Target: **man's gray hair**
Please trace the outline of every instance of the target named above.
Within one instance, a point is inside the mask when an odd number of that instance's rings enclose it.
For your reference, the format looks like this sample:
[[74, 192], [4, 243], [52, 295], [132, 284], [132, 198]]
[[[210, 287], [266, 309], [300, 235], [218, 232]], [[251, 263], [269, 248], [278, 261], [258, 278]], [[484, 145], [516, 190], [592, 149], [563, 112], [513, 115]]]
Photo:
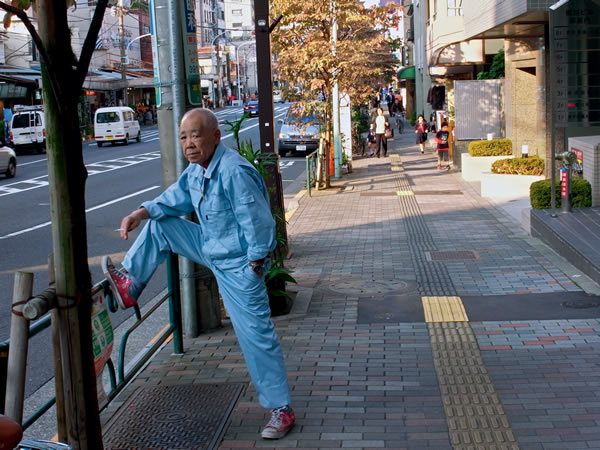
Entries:
[[186, 112], [182, 117], [182, 121], [188, 117], [194, 115], [198, 114], [202, 117], [203, 125], [208, 129], [219, 129], [219, 124], [218, 119], [214, 113], [210, 109], [203, 108], [197, 107], [199, 108], [194, 108]]

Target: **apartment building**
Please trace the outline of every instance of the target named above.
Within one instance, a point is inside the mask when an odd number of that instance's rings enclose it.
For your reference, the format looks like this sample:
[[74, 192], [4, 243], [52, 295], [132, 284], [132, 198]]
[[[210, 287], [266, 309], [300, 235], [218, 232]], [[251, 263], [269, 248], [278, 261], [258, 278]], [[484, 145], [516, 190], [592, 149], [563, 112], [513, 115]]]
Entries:
[[[413, 59], [415, 82], [415, 108], [418, 113], [424, 113], [426, 117], [439, 108], [451, 119], [454, 115], [454, 86], [456, 80], [475, 80], [479, 72], [487, 69], [492, 58], [500, 50], [504, 50], [505, 75], [502, 81], [502, 101], [501, 110], [502, 134], [512, 139], [514, 153], [519, 154], [523, 146], [527, 146], [529, 153], [548, 158], [550, 145], [549, 114], [548, 107], [551, 89], [548, 44], [549, 7], [555, 4], [558, 0], [410, 0], [405, 2], [405, 10], [410, 9], [412, 31], [408, 37], [413, 41]], [[598, 128], [571, 126], [566, 129], [566, 136], [599, 134]], [[442, 102], [433, 105], [431, 95], [432, 87], [444, 92]]]

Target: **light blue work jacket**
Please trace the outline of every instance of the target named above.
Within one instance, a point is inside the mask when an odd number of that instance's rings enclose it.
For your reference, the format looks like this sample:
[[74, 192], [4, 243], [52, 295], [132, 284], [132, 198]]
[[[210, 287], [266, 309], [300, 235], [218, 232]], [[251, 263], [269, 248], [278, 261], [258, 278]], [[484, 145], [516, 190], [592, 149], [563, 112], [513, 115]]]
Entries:
[[271, 212], [265, 183], [262, 177], [250, 163], [235, 151], [219, 143], [207, 169], [198, 164], [191, 164], [186, 168], [177, 181], [156, 198], [141, 204], [149, 213], [151, 219], [157, 220], [169, 216], [182, 216], [195, 211], [201, 228], [201, 242], [197, 243], [206, 259], [220, 269], [228, 269], [242, 266], [248, 262], [264, 258], [276, 247], [275, 230], [275, 222]]

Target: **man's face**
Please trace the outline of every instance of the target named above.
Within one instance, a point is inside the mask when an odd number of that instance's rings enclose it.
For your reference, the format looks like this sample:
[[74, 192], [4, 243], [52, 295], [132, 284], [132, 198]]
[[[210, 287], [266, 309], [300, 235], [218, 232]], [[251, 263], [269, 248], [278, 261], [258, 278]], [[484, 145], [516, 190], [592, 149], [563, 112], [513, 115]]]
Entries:
[[187, 160], [191, 163], [199, 164], [206, 168], [208, 166], [216, 147], [220, 141], [221, 134], [218, 126], [215, 127], [207, 126], [210, 122], [201, 112], [195, 112], [185, 116], [181, 123], [179, 136], [183, 152]]

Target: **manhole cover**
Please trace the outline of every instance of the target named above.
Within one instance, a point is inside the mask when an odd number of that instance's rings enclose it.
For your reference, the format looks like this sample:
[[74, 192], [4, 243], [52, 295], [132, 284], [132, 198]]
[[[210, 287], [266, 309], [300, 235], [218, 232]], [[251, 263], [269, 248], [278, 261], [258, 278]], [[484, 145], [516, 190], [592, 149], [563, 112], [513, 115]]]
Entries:
[[462, 251], [436, 251], [426, 252], [426, 256], [428, 261], [443, 261], [466, 260], [477, 260], [478, 256], [475, 251], [469, 250], [464, 250]]
[[322, 283], [327, 286], [332, 291], [346, 295], [367, 296], [380, 294], [393, 293], [401, 295], [409, 294], [417, 292], [418, 286], [415, 281], [404, 281], [402, 280], [388, 281], [364, 280], [358, 279], [340, 279]]
[[140, 448], [165, 449], [186, 449], [211, 450], [218, 447], [223, 435], [227, 421], [243, 389], [243, 384], [235, 383], [221, 383], [219, 384], [194, 384], [170, 386], [152, 386], [139, 388], [126, 402], [110, 420], [105, 428], [104, 439], [104, 449]]
[[571, 301], [569, 302], [565, 302], [561, 303], [561, 306], [568, 308], [581, 309], [594, 308], [600, 306], [600, 303], [596, 302], [580, 301]]

